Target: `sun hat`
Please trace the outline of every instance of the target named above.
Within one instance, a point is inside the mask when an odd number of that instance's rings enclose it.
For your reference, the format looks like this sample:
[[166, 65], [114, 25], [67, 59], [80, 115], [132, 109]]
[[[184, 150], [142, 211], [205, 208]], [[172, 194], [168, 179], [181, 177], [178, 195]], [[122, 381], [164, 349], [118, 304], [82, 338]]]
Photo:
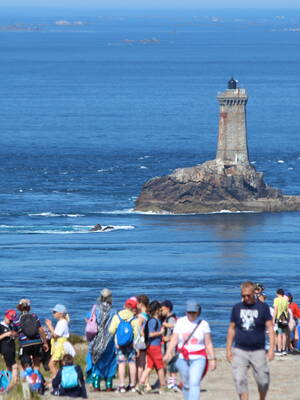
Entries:
[[171, 312], [173, 309], [173, 303], [171, 301], [167, 300], [166, 300], [162, 302], [161, 305], [162, 307], [166, 307], [170, 309]]
[[97, 299], [98, 302], [102, 302], [104, 299], [108, 299], [112, 297], [112, 292], [111, 290], [107, 288], [103, 288], [99, 294], [99, 297]]
[[67, 312], [67, 310], [65, 306], [61, 304], [56, 304], [54, 308], [51, 310], [53, 311], [66, 314]]
[[19, 304], [19, 305], [30, 306], [31, 304], [30, 300], [28, 299], [22, 298], [24, 299], [20, 299]]
[[201, 311], [201, 307], [199, 303], [195, 300], [188, 300], [186, 303], [186, 312], [199, 312]]
[[103, 288], [101, 292], [100, 291], [100, 296], [102, 296], [104, 298], [110, 297], [112, 296], [112, 292], [111, 290], [107, 288]]
[[14, 321], [16, 319], [16, 315], [17, 315], [15, 310], [7, 310], [5, 313], [5, 317], [9, 319], [10, 321]]
[[137, 302], [138, 304], [136, 297], [132, 297], [128, 299], [125, 302], [125, 308], [136, 309], [137, 307]]

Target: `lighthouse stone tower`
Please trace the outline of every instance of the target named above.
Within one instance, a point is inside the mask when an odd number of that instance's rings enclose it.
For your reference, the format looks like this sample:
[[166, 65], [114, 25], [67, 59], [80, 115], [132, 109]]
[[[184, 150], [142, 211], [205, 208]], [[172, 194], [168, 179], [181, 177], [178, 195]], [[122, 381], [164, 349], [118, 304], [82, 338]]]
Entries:
[[205, 213], [225, 210], [236, 211], [270, 211], [300, 209], [300, 197], [283, 196], [280, 190], [270, 187], [264, 182], [263, 173], [257, 171], [249, 161], [247, 141], [246, 106], [248, 98], [246, 90], [237, 87], [237, 82], [232, 78], [228, 83], [228, 89], [218, 94], [217, 98], [220, 105], [219, 133], [216, 158], [192, 167], [175, 169], [171, 174], [160, 177], [154, 177], [144, 184], [142, 191], [136, 202], [135, 210], [142, 211], [182, 213]]
[[225, 168], [227, 167], [237, 166], [241, 164], [249, 164], [247, 137], [246, 110], [246, 106], [248, 99], [246, 90], [237, 87], [237, 81], [232, 78], [228, 83], [228, 89], [225, 91], [218, 94], [217, 98], [219, 102], [220, 106], [219, 131], [217, 151], [216, 160], [219, 164], [223, 164]]

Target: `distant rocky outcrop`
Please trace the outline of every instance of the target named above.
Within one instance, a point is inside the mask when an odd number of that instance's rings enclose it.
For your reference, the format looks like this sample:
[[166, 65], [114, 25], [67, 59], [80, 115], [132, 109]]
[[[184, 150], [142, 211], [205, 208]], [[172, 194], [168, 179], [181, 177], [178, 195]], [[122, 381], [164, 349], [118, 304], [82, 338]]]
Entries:
[[216, 159], [193, 167], [177, 169], [169, 175], [154, 178], [145, 183], [141, 193], [136, 202], [135, 210], [144, 212], [197, 213], [219, 212], [223, 210], [237, 211], [271, 212], [300, 210], [300, 196], [286, 196], [279, 190], [265, 184], [262, 172], [257, 172], [253, 165], [249, 162], [247, 139], [246, 112], [246, 106], [248, 99], [245, 89], [237, 89], [237, 81], [231, 79], [228, 83], [228, 88], [225, 92], [217, 94], [220, 107], [219, 135]]
[[234, 166], [226, 168], [215, 159], [194, 167], [177, 169], [169, 175], [154, 178], [145, 183], [141, 193], [136, 202], [136, 211], [143, 211], [181, 213], [203, 213], [216, 212], [224, 210], [235, 211], [254, 211], [258, 212], [292, 210], [300, 209], [300, 197], [294, 196], [284, 196], [281, 191], [265, 184], [262, 173], [256, 171], [254, 167], [249, 164]]

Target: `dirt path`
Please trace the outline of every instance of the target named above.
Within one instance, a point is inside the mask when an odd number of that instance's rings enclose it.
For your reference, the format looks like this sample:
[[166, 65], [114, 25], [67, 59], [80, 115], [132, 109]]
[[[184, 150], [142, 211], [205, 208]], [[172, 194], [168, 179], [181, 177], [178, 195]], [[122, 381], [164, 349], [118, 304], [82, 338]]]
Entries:
[[[300, 400], [299, 382], [300, 374], [300, 355], [288, 355], [288, 356], [277, 358], [270, 363], [271, 377], [271, 385], [268, 397], [269, 400]], [[218, 349], [217, 352], [218, 365], [217, 370], [208, 374], [202, 383], [201, 400], [233, 400], [238, 398], [234, 389], [230, 365], [226, 362], [224, 349]], [[128, 393], [122, 394], [113, 392], [107, 393], [103, 392], [97, 393], [93, 393], [89, 392], [89, 399], [94, 400], [100, 399], [105, 400], [118, 400], [122, 397], [127, 400], [135, 400], [141, 396], [135, 393]], [[256, 388], [251, 372], [249, 375], [250, 399], [258, 399]], [[166, 398], [166, 400], [177, 399], [181, 399], [183, 394], [171, 393], [159, 395], [160, 398]], [[158, 394], [147, 394], [143, 396], [148, 400], [157, 400]], [[57, 397], [45, 396], [48, 399], [57, 399]]]

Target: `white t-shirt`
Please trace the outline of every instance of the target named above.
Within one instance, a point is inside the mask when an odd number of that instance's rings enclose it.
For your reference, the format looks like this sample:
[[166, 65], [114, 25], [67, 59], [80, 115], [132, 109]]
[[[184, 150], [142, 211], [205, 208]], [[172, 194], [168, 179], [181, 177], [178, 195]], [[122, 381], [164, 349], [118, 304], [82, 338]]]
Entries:
[[62, 337], [68, 338], [69, 336], [69, 329], [68, 322], [64, 319], [60, 319], [57, 323], [55, 327], [55, 328], [54, 332], [57, 336]]
[[[200, 324], [195, 331], [189, 341], [184, 345], [188, 352], [193, 352], [205, 349], [204, 335], [211, 333], [211, 331], [208, 322], [203, 319]], [[184, 342], [189, 336], [195, 328], [197, 324], [198, 320], [191, 322], [186, 316], [178, 319], [174, 328], [174, 333], [178, 335], [178, 344], [179, 350], [183, 346]], [[188, 357], [192, 360], [201, 357], [200, 355], [192, 355], [192, 354]], [[182, 354], [180, 354], [179, 358], [184, 358]]]

